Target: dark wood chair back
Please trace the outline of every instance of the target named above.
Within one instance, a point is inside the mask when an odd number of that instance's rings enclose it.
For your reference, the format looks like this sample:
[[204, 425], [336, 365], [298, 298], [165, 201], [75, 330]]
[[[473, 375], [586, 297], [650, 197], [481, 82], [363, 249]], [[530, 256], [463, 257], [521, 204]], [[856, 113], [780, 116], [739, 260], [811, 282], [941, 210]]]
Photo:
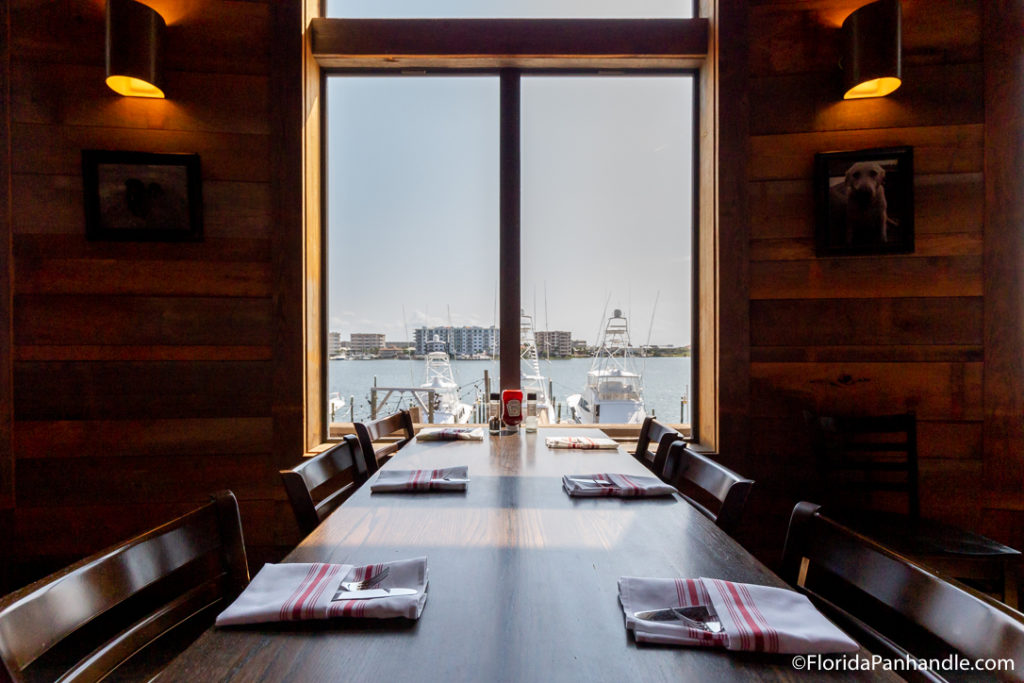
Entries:
[[[646, 417], [641, 428], [634, 457], [659, 477], [663, 477], [669, 448], [674, 441], [684, 439], [683, 435], [675, 429], [661, 423], [652, 417]], [[651, 444], [654, 444], [655, 451], [650, 450]]]
[[819, 472], [818, 494], [828, 499], [831, 517], [903, 555], [999, 596], [1012, 607], [1018, 606], [1016, 570], [1021, 558], [1020, 552], [979, 534], [921, 516], [918, 477], [917, 429], [915, 413], [874, 416], [828, 416], [808, 414]]
[[666, 481], [677, 487], [682, 495], [701, 512], [715, 522], [717, 526], [730, 533], [736, 528], [754, 481], [743, 477], [709, 458], [688, 448], [684, 441], [674, 441], [669, 448], [664, 469]]
[[185, 649], [246, 586], [249, 579], [237, 501], [231, 492], [216, 493], [211, 502], [160, 527], [84, 559], [67, 568], [0, 599], [0, 678], [22, 683], [59, 680], [97, 681], [109, 675], [118, 680], [149, 680], [175, 656]]
[[[371, 475], [379, 469], [379, 465], [385, 462], [414, 437], [414, 426], [408, 411], [402, 410], [391, 415], [366, 423], [355, 423], [356, 432], [366, 465], [368, 474]], [[399, 432], [405, 435], [377, 450], [374, 449], [374, 443]]]
[[822, 493], [829, 496], [831, 504], [859, 508], [870, 508], [876, 506], [875, 498], [886, 495], [878, 492], [895, 492], [899, 500], [895, 503], [912, 518], [920, 517], [920, 500], [918, 484], [918, 462], [916, 414], [912, 413], [872, 416], [848, 416], [806, 415], [811, 425], [816, 459], [823, 488]]
[[[954, 653], [970, 659], [1012, 659], [1014, 664], [1011, 671], [984, 672], [985, 679], [1024, 680], [1024, 615], [958, 582], [940, 576], [928, 568], [823, 515], [817, 505], [801, 501], [793, 511], [783, 553], [781, 577], [809, 597], [828, 616], [873, 653], [893, 660], [906, 657], [943, 659]], [[900, 675], [912, 680], [943, 680], [942, 671], [928, 672], [900, 671]]]
[[358, 439], [353, 435], [346, 435], [342, 442], [288, 470], [281, 470], [280, 474], [302, 534], [307, 535], [315, 529], [324, 518], [351, 496], [358, 487], [366, 481], [368, 474]]

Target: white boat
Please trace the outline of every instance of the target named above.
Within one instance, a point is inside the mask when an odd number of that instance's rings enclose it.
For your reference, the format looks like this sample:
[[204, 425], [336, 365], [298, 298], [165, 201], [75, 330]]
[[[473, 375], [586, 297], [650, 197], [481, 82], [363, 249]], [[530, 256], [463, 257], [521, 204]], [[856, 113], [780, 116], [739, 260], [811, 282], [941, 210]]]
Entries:
[[536, 395], [536, 413], [541, 424], [554, 424], [556, 420], [555, 412], [549, 397], [547, 387], [547, 379], [540, 373], [536, 338], [532, 317], [521, 310], [520, 339], [521, 361], [521, 386], [525, 399], [531, 394]]
[[[458, 384], [455, 380], [449, 357], [442, 342], [435, 336], [433, 341], [427, 343], [427, 352], [425, 358], [425, 379], [420, 388], [434, 390], [432, 417], [432, 423], [437, 424], [451, 423], [464, 424], [471, 420], [474, 407], [461, 401]], [[429, 412], [421, 417], [429, 420]]]
[[567, 397], [566, 402], [572, 421], [579, 423], [636, 424], [642, 423], [646, 416], [643, 396], [642, 375], [637, 371], [632, 354], [627, 321], [620, 309], [615, 309], [608, 321], [587, 377], [586, 385], [582, 393]]

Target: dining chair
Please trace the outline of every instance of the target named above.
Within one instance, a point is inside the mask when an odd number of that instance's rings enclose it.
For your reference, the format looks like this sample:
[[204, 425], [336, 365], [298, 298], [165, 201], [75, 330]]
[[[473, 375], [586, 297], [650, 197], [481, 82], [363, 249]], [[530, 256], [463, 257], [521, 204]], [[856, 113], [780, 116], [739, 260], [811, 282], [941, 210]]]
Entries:
[[716, 523], [718, 527], [731, 534], [738, 523], [754, 481], [743, 477], [704, 455], [691, 450], [684, 441], [673, 441], [669, 447], [665, 462], [663, 479], [677, 488], [682, 496], [702, 513]]
[[357, 436], [347, 434], [340, 443], [288, 470], [281, 470], [280, 474], [302, 535], [309, 535], [323, 519], [351, 496], [368, 478], [367, 469]]
[[[662, 476], [669, 448], [673, 442], [684, 438], [680, 432], [658, 421], [653, 417], [647, 416], [642, 424], [634, 456], [638, 461], [658, 476]], [[651, 444], [655, 444], [655, 452], [649, 450]]]
[[0, 679], [23, 683], [60, 680], [95, 681], [108, 677], [119, 680], [148, 680], [212, 624], [217, 614], [239, 595], [249, 579], [238, 506], [233, 493], [226, 491], [213, 495], [211, 502], [157, 528], [91, 556], [0, 599]]
[[[995, 678], [1024, 679], [1024, 615], [975, 589], [948, 578], [839, 522], [822, 515], [818, 505], [801, 501], [793, 509], [784, 547], [780, 576], [811, 599], [817, 607], [870, 651], [891, 660], [930, 658], [942, 660], [953, 654], [975, 660], [1013, 659], [1014, 670], [985, 673], [985, 681]], [[942, 671], [899, 671], [900, 675], [911, 680], [943, 681]]]
[[811, 427], [819, 485], [817, 495], [828, 497], [830, 516], [887, 546], [954, 577], [972, 583], [999, 596], [1012, 607], [1017, 607], [1017, 572], [1021, 559], [1021, 552], [976, 533], [921, 516], [920, 505], [916, 415], [911, 412], [891, 415], [863, 416], [804, 415]]
[[[366, 423], [355, 423], [355, 429], [366, 466], [368, 475], [372, 475], [379, 469], [379, 465], [386, 461], [413, 438], [415, 434], [412, 420], [408, 411], [402, 410], [391, 415]], [[374, 443], [397, 433], [405, 434], [396, 440], [392, 441], [382, 448], [375, 450]]]

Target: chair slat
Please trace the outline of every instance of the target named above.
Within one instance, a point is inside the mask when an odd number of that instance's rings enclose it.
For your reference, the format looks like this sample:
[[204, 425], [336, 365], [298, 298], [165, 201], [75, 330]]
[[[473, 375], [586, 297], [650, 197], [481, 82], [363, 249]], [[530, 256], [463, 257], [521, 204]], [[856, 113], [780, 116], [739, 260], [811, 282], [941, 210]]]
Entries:
[[[940, 576], [924, 566], [821, 514], [819, 506], [801, 501], [793, 511], [784, 549], [781, 573], [783, 578], [809, 595], [831, 616], [847, 623], [857, 623], [873, 640], [869, 645], [876, 653], [899, 657], [909, 653], [916, 657], [931, 656], [936, 652], [957, 653], [973, 659], [1006, 658], [1015, 660], [1015, 670], [998, 674], [1018, 680], [1024, 679], [1024, 615], [966, 586]], [[873, 611], [871, 607], [876, 601], [886, 608], [884, 612]]]
[[188, 620], [200, 607], [183, 596], [213, 581], [221, 598], [233, 599], [249, 580], [237, 503], [231, 492], [221, 492], [211, 503], [153, 530], [87, 558], [59, 572], [0, 599], [0, 660], [12, 680], [20, 682], [39, 679], [33, 667], [66, 662], [78, 680], [98, 680], [119, 666], [123, 655], [147, 648], [169, 623], [159, 615], [166, 612]]
[[[670, 445], [664, 469], [666, 480], [679, 488], [684, 497], [725, 531], [730, 532], [736, 527], [754, 482], [738, 474], [705, 456], [689, 449], [684, 441], [675, 441]], [[717, 512], [712, 511], [709, 507], [688, 492], [695, 490], [718, 504]]]
[[[312, 532], [327, 515], [339, 506], [367, 479], [368, 471], [357, 438], [352, 435], [346, 435], [341, 443], [289, 470], [281, 470], [280, 474], [301, 532], [306, 535]], [[348, 477], [349, 481], [337, 483], [332, 491], [318, 502], [314, 502], [313, 491], [338, 477]]]
[[[634, 456], [642, 464], [658, 476], [663, 477], [665, 464], [668, 454], [668, 449], [673, 442], [683, 439], [683, 435], [675, 429], [661, 423], [652, 417], [646, 417], [641, 428]], [[654, 452], [649, 451], [651, 443], [656, 444], [656, 448]]]
[[[356, 423], [355, 427], [358, 441], [362, 451], [368, 474], [372, 475], [378, 470], [380, 464], [406, 444], [416, 435], [409, 411], [403, 410], [391, 415], [366, 423]], [[395, 433], [405, 434], [399, 440], [380, 449], [375, 449], [374, 443]]]

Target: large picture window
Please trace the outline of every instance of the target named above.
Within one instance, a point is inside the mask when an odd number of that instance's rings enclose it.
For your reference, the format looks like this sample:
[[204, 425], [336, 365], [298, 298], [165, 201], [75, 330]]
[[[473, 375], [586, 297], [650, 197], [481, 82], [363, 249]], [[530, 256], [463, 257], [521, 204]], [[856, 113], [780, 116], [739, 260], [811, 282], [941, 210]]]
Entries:
[[[477, 421], [483, 417], [488, 395], [503, 386], [521, 386], [536, 396], [539, 411], [551, 422], [638, 423], [647, 414], [672, 423], [691, 422], [694, 288], [694, 76], [682, 71], [612, 74], [506, 70], [465, 74], [332, 74], [326, 79], [325, 134], [327, 423], [358, 421], [401, 407], [418, 407], [422, 422]], [[508, 309], [514, 300], [515, 323], [508, 325]]]

